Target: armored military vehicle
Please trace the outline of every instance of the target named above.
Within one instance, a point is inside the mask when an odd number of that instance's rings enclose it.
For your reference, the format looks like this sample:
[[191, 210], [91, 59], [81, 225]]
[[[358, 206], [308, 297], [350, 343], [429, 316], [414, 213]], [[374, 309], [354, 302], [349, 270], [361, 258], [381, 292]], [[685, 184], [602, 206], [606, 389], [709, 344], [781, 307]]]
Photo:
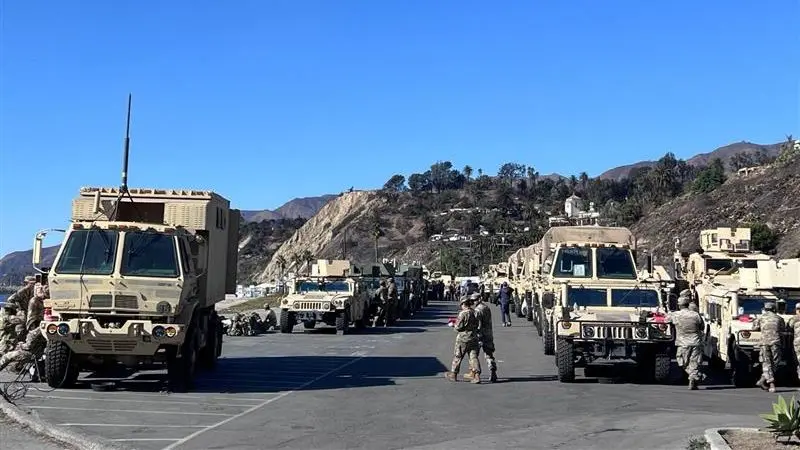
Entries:
[[639, 373], [658, 382], [664, 382], [668, 376], [674, 337], [672, 325], [664, 322], [667, 310], [667, 299], [675, 284], [668, 280], [643, 279], [636, 267], [634, 237], [627, 228], [595, 226], [558, 226], [548, 230], [540, 242], [532, 246], [530, 262], [533, 276], [533, 303], [541, 309], [543, 339], [547, 355], [555, 353], [559, 381], [570, 382], [574, 380], [576, 367], [585, 366], [593, 362], [632, 359], [640, 366]]
[[[758, 344], [761, 336], [759, 331], [753, 331], [753, 319], [760, 315], [766, 302], [776, 302], [780, 314], [787, 320], [793, 315], [800, 297], [800, 271], [796, 260], [777, 261], [751, 248], [751, 229], [745, 228], [721, 227], [700, 231], [700, 249], [690, 254], [680, 253], [680, 242], [676, 240], [675, 267], [676, 277], [693, 291], [693, 298], [697, 300], [699, 311], [707, 322], [704, 355], [715, 368], [729, 367], [733, 384], [738, 387], [752, 387], [760, 373]], [[793, 377], [794, 358], [785, 358], [789, 367], [781, 371], [783, 376]], [[787, 333], [783, 348], [791, 348], [791, 337]]]
[[369, 301], [368, 293], [360, 290], [357, 280], [358, 274], [354, 272], [351, 262], [347, 260], [321, 260], [312, 265], [312, 276], [295, 280], [289, 295], [281, 300], [279, 325], [281, 333], [291, 333], [295, 325], [302, 322], [306, 329], [312, 329], [320, 322], [336, 328], [337, 334], [347, 334], [352, 323], [358, 328], [365, 328], [368, 324]]
[[213, 306], [236, 288], [239, 211], [231, 208], [228, 200], [211, 191], [167, 189], [128, 189], [124, 180], [121, 188], [85, 187], [73, 201], [71, 222], [51, 268], [39, 268], [45, 230], [36, 235], [32, 263], [46, 276], [51, 298], [45, 301], [45, 319], [40, 326], [47, 341], [45, 368], [48, 385], [66, 389], [75, 383], [81, 370], [121, 364], [132, 368], [165, 364], [172, 390], [185, 390], [191, 387], [196, 367], [212, 368], [221, 353], [223, 326]]

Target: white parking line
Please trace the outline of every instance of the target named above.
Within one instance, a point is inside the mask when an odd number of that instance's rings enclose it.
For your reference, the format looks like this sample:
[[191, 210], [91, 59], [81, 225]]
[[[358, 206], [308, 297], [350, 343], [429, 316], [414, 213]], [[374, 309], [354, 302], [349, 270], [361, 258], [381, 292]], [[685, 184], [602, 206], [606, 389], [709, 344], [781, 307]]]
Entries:
[[209, 425], [151, 425], [129, 424], [114, 424], [104, 423], [100, 424], [88, 423], [61, 423], [56, 426], [91, 427], [122, 427], [145, 428], [205, 428]]
[[[130, 395], [137, 397], [157, 397], [167, 399], [177, 398], [184, 399], [207, 400], [207, 399], [224, 400], [248, 401], [257, 402], [264, 401], [264, 398], [246, 397], [239, 397], [234, 394], [229, 394], [229, 396], [218, 396], [221, 394], [215, 392], [216, 396], [195, 395], [191, 394], [165, 393], [138, 392], [134, 391], [123, 391], [105, 392], [77, 390], [57, 390], [52, 392], [68, 394], [78, 392], [84, 395], [88, 394], [93, 396], [104, 397], [111, 395], [115, 396]], [[270, 393], [266, 392], [257, 394], [262, 395], [270, 395], [268, 396], [278, 395], [278, 393]], [[26, 394], [26, 397], [39, 398], [43, 397], [30, 394]]]
[[[108, 409], [86, 408], [52, 406], [27, 406], [31, 409], [47, 409], [68, 410], [83, 411], [110, 412], [133, 413], [158, 414], [185, 415], [202, 415], [221, 416], [230, 417], [230, 414], [216, 413], [185, 412], [183, 411], [161, 411], [139, 410], [124, 410]], [[278, 396], [274, 399], [280, 398]]]
[[302, 385], [295, 390], [285, 392], [278, 395], [250, 408], [250, 409], [221, 421], [215, 424], [199, 430], [183, 438], [164, 448], [163, 450], [170, 450], [208, 431], [212, 430], [260, 409], [269, 404], [297, 391], [300, 391], [305, 388], [346, 367], [351, 365], [364, 358], [363, 356], [354, 359]]
[[180, 439], [173, 439], [175, 438], [170, 439], [166, 438], [131, 438], [127, 439], [111, 439], [111, 441], [116, 442], [126, 442], [147, 441], [177, 441]]
[[[178, 401], [170, 400], [166, 399], [162, 400], [138, 400], [117, 398], [119, 399], [111, 398], [104, 398], [102, 402], [115, 402], [138, 403], [156, 403], [167, 402], [171, 404], [198, 405], [198, 402]], [[29, 396], [27, 397], [40, 398], [46, 400], [52, 399], [65, 400], [92, 401], [97, 401], [97, 399], [86, 397], [55, 396], [54, 396]], [[235, 404], [213, 403], [213, 406], [238, 407], [250, 407], [254, 405], [250, 404]]]

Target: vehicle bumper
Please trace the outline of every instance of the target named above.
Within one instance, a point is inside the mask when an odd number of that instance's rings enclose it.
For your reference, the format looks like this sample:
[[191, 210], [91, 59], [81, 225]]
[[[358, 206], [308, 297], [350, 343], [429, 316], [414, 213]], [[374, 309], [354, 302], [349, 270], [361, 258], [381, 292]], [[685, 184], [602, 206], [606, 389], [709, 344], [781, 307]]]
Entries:
[[[74, 319], [65, 321], [42, 322], [40, 326], [43, 336], [49, 341], [56, 341], [65, 342], [74, 353], [79, 354], [153, 356], [163, 344], [175, 346], [182, 344], [185, 338], [186, 326], [174, 324], [162, 324], [144, 320], [128, 320], [119, 328], [103, 328], [96, 319]], [[170, 336], [165, 332], [171, 329], [175, 330], [174, 336]]]

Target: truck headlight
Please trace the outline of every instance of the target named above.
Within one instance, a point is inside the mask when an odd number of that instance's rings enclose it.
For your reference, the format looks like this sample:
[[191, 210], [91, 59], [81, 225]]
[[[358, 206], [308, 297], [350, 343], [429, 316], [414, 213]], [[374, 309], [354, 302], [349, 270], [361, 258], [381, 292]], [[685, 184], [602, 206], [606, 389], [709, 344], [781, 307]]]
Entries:
[[58, 326], [57, 330], [59, 335], [64, 336], [65, 336], [69, 333], [70, 329], [68, 324], [64, 323], [63, 323], [59, 325]]
[[165, 336], [165, 331], [164, 327], [160, 326], [157, 326], [153, 328], [152, 332], [153, 336], [157, 338], [161, 338]]
[[749, 339], [751, 335], [750, 331], [741, 331], [740, 333], [740, 337], [743, 339]]
[[177, 331], [175, 327], [169, 326], [171, 327], [167, 327], [165, 331], [166, 336], [170, 338], [174, 337], [177, 333]]
[[52, 335], [56, 333], [58, 329], [58, 326], [55, 324], [49, 324], [47, 327], [47, 333]]
[[583, 333], [584, 337], [591, 338], [595, 337], [595, 332], [593, 327], [589, 326], [584, 326], [583, 329]]
[[561, 322], [562, 329], [569, 329], [571, 327], [571, 323], [568, 321]]

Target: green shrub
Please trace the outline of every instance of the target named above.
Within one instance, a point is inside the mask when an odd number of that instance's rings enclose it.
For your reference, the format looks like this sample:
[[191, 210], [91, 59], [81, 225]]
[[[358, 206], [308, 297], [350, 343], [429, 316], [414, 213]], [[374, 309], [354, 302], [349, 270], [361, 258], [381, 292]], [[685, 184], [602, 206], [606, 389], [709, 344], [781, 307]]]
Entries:
[[783, 396], [778, 396], [778, 403], [773, 403], [773, 413], [760, 415], [768, 424], [767, 429], [778, 437], [790, 437], [795, 436], [800, 438], [800, 406], [793, 396], [788, 404]]

